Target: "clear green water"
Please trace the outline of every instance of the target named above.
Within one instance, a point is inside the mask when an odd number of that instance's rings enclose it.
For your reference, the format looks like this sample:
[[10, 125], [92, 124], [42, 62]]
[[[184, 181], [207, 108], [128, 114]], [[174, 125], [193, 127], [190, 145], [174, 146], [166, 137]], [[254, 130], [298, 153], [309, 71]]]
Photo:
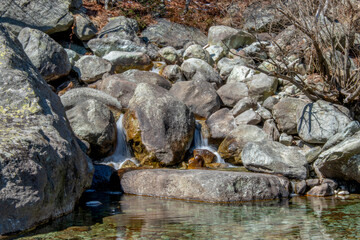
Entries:
[[103, 193], [88, 193], [87, 201], [94, 200], [102, 201], [103, 205], [96, 207], [86, 207], [83, 201], [74, 213], [73, 213], [35, 230], [27, 234], [27, 239], [360, 239], [360, 197], [356, 195], [351, 196], [345, 200], [334, 198], [322, 198], [298, 197], [287, 200], [279, 201], [247, 203], [230, 205], [222, 204], [212, 204], [127, 195], [123, 196]]

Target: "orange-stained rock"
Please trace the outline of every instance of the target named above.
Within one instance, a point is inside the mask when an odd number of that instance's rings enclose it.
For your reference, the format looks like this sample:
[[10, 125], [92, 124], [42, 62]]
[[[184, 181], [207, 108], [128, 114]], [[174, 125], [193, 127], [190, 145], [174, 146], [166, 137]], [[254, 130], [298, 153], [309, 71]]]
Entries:
[[193, 158], [189, 159], [188, 169], [194, 169], [203, 168], [205, 164], [204, 165], [204, 160], [201, 156], [197, 155]]
[[204, 160], [205, 165], [206, 165], [216, 162], [216, 155], [210, 151], [205, 149], [196, 149], [193, 151], [193, 155], [196, 156], [201, 156]]
[[228, 166], [228, 164], [224, 163], [209, 163], [211, 164], [206, 164], [206, 167], [214, 169], [218, 169], [227, 168]]

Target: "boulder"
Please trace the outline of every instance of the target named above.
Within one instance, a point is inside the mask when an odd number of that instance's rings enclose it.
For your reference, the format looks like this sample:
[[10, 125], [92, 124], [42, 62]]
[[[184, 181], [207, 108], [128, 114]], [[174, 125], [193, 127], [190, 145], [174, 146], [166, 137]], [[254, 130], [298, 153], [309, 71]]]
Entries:
[[293, 139], [292, 135], [289, 135], [285, 133], [281, 133], [279, 138], [279, 142], [286, 146], [291, 146], [293, 141]]
[[18, 39], [22, 45], [25, 52], [33, 64], [39, 71], [43, 78], [48, 82], [62, 77], [68, 75], [71, 69], [71, 65], [66, 52], [62, 46], [56, 42], [46, 34], [37, 29], [25, 28], [19, 33]]
[[325, 151], [339, 143], [343, 141], [347, 138], [352, 136], [360, 130], [360, 123], [357, 121], [352, 121], [340, 132], [331, 137], [323, 146], [321, 150], [324, 151]]
[[263, 127], [264, 132], [269, 136], [269, 139], [271, 139], [275, 141], [278, 141], [280, 137], [280, 134], [276, 126], [276, 124], [274, 120], [273, 119], [269, 119], [265, 121]]
[[64, 50], [66, 51], [68, 57], [69, 63], [70, 61], [71, 66], [74, 66], [76, 61], [80, 59], [80, 55], [76, 52], [70, 49], [65, 48]]
[[45, 0], [2, 0], [0, 7], [0, 11], [2, 14], [0, 20], [0, 24], [16, 35], [24, 28], [27, 27], [40, 30], [48, 34], [65, 31], [69, 29], [73, 23], [73, 15], [69, 12], [70, 2], [72, 1], [56, 0], [51, 1]]
[[248, 45], [256, 41], [256, 38], [252, 35], [244, 31], [235, 29], [227, 26], [213, 26], [209, 28], [208, 35], [208, 44], [211, 45], [217, 45], [222, 47], [227, 50], [234, 49]]
[[302, 140], [306, 142], [313, 143], [324, 143], [334, 135], [342, 131], [352, 120], [350, 115], [350, 111], [345, 107], [327, 102], [322, 100], [319, 100], [314, 103], [310, 103], [306, 104], [303, 108], [298, 110], [297, 115], [297, 129], [298, 133]]
[[278, 79], [276, 78], [270, 77], [265, 74], [261, 73], [255, 75], [251, 77], [250, 81], [248, 82], [249, 94], [249, 95], [254, 96], [259, 96], [259, 99], [265, 99], [272, 95], [276, 92], [278, 84]]
[[226, 137], [222, 142], [218, 148], [218, 152], [223, 159], [227, 162], [238, 165], [242, 164], [241, 157], [241, 152], [246, 143], [250, 142], [254, 142], [261, 141], [268, 139], [267, 134], [260, 128], [256, 126], [250, 125], [239, 125], [232, 131]]
[[163, 77], [158, 74], [153, 72], [143, 71], [142, 71], [134, 69], [133, 70], [129, 70], [124, 72], [123, 73], [110, 76], [111, 77], [117, 78], [136, 83], [147, 83], [156, 85], [168, 90], [172, 87], [171, 82], [170, 82]]
[[[85, 189], [90, 186], [93, 172], [92, 163], [81, 150], [66, 118], [64, 109], [58, 97], [50, 88], [30, 61], [23, 50], [21, 45], [14, 36], [9, 34], [4, 28], [0, 26], [0, 87], [0, 199], [0, 235], [18, 231], [22, 231], [54, 218], [59, 217], [72, 211], [76, 203]], [[9, 6], [2, 1], [1, 7], [6, 6], [13, 9], [13, 5]], [[44, 1], [45, 7], [49, 5]]]
[[[322, 152], [314, 163], [314, 167], [319, 178], [323, 178], [342, 179], [347, 181], [351, 180], [356, 181], [360, 183], [360, 133], [358, 130], [356, 133], [347, 137], [333, 146]], [[336, 134], [333, 138], [339, 138]], [[335, 142], [330, 139], [329, 141]]]
[[159, 51], [159, 53], [161, 57], [168, 65], [173, 64], [180, 64], [180, 58], [177, 51], [174, 47], [168, 46], [167, 47], [161, 48]]
[[227, 83], [245, 82], [255, 75], [255, 71], [245, 66], [241, 65], [238, 65], [234, 66], [228, 78], [227, 79]]
[[195, 58], [192, 58], [185, 60], [181, 66], [181, 70], [182, 70], [184, 75], [187, 80], [201, 80], [216, 84], [218, 87], [222, 84], [222, 80], [219, 75], [208, 63], [203, 60]]
[[200, 169], [204, 167], [205, 167], [205, 163], [203, 157], [199, 155], [195, 155], [194, 157], [189, 159], [188, 164], [188, 168], [186, 169]]
[[91, 39], [96, 36], [97, 30], [97, 29], [90, 19], [87, 15], [83, 13], [80, 13], [74, 16], [75, 23], [74, 32], [77, 38], [82, 41], [86, 41]]
[[256, 102], [252, 99], [248, 97], [245, 97], [238, 101], [234, 107], [232, 108], [231, 112], [234, 117], [236, 117], [242, 113], [256, 106]]
[[87, 42], [88, 46], [94, 54], [100, 57], [101, 57], [113, 51], [135, 52], [147, 52], [147, 49], [145, 45], [142, 45], [129, 40], [123, 39], [119, 37], [113, 36], [114, 37], [100, 38], [94, 38]]
[[89, 143], [90, 145], [90, 151], [89, 156], [94, 159], [99, 159], [104, 158], [110, 155], [114, 150], [116, 143], [116, 124], [115, 119], [111, 111], [105, 105], [100, 102], [93, 99], [90, 99], [83, 102], [80, 102], [70, 109], [66, 111], [67, 118], [68, 118], [72, 129], [77, 137]]
[[262, 121], [261, 116], [252, 109], [249, 109], [238, 115], [235, 119], [235, 123], [238, 125], [248, 124], [251, 125], [256, 125]]
[[237, 82], [235, 83], [228, 83], [224, 85], [217, 90], [217, 93], [226, 107], [234, 107], [238, 101], [246, 97], [248, 97], [249, 91], [248, 93], [248, 88], [246, 84], [241, 82]]
[[259, 107], [255, 112], [260, 116], [263, 121], [264, 119], [264, 121], [272, 118], [272, 115], [270, 111], [263, 107]]
[[214, 171], [202, 170], [184, 170], [162, 169], [149, 169], [147, 170], [138, 170], [126, 172], [121, 179], [121, 185], [125, 193], [140, 195], [178, 199], [211, 202], [234, 202], [260, 200], [266, 200], [289, 197], [289, 181], [281, 177], [270, 175], [241, 172]]
[[307, 178], [308, 174], [308, 164], [304, 155], [302, 155], [298, 149], [294, 147], [288, 147], [278, 142], [272, 141], [263, 141], [261, 142], [249, 142], [244, 146], [241, 154], [241, 158], [244, 165], [247, 169], [251, 171], [275, 174], [280, 174], [291, 179], [298, 179], [302, 180]]
[[271, 111], [272, 111], [274, 106], [279, 102], [279, 99], [275, 97], [271, 96], [270, 96], [266, 98], [262, 105], [262, 106]]
[[171, 46], [177, 49], [183, 48], [186, 43], [192, 41], [202, 46], [206, 45], [207, 39], [205, 34], [204, 34], [198, 29], [169, 21], [165, 19], [158, 19], [157, 23], [149, 26], [142, 32], [142, 36], [147, 38], [151, 42], [155, 43], [161, 47], [167, 46]]
[[129, 108], [124, 117], [124, 127], [126, 131], [127, 139], [133, 150], [136, 158], [144, 165], [158, 166], [161, 165], [169, 166], [181, 162], [192, 141], [195, 128], [195, 120], [193, 115], [186, 105], [175, 98], [165, 89], [157, 86], [145, 83], [139, 83], [129, 104]]
[[116, 73], [123, 72], [130, 69], [149, 70], [151, 69], [153, 65], [151, 60], [150, 57], [146, 54], [142, 52], [130, 52], [116, 51], [112, 51], [109, 53], [102, 57], [111, 63], [113, 67], [113, 69]]
[[96, 81], [102, 78], [103, 75], [107, 73], [111, 73], [112, 69], [112, 64], [108, 61], [99, 57], [95, 56], [90, 56], [86, 55], [82, 57], [75, 63], [75, 64], [73, 68], [77, 73], [81, 81], [85, 82], [86, 83], [91, 83]]
[[229, 59], [231, 58], [224, 57], [217, 63], [217, 67], [219, 70], [220, 75], [223, 79], [227, 79], [228, 77], [231, 73], [235, 66], [240, 65], [238, 66], [243, 66], [248, 63], [246, 61], [246, 60], [241, 58]]
[[306, 104], [304, 100], [296, 98], [283, 98], [275, 105], [274, 105], [272, 113], [275, 120], [277, 124], [278, 129], [282, 132], [284, 132], [288, 134], [296, 134], [297, 132], [297, 119], [296, 117], [298, 109], [302, 109]]
[[90, 99], [94, 99], [102, 103], [107, 106], [115, 109], [119, 111], [123, 108], [122, 107], [119, 101], [115, 98], [99, 90], [94, 89], [85, 87], [81, 88], [79, 88], [71, 89], [61, 96], [61, 102], [64, 107], [66, 111], [74, 107], [78, 104]]
[[207, 62], [208, 64], [213, 65], [214, 63], [209, 53], [200, 46], [201, 45], [195, 44], [188, 47], [183, 54], [183, 59], [186, 60], [191, 58], [195, 58], [203, 60]]
[[138, 44], [140, 43], [140, 39], [137, 35], [138, 30], [139, 32], [139, 27], [137, 22], [135, 19], [127, 18], [123, 16], [118, 16], [120, 17], [116, 17], [110, 18], [108, 23], [102, 28], [98, 34], [99, 39], [100, 38], [115, 38], [127, 40], [134, 42]]
[[318, 186], [314, 186], [310, 191], [308, 191], [306, 195], [308, 196], [312, 196], [321, 197], [330, 196], [334, 195], [334, 191], [328, 183], [324, 183]]
[[193, 154], [195, 156], [201, 156], [203, 158], [205, 166], [209, 164], [214, 163], [217, 161], [217, 157], [213, 152], [206, 149], [194, 149]]
[[235, 122], [235, 120], [229, 109], [225, 108], [224, 108], [217, 111], [211, 115], [209, 117], [206, 121], [207, 126], [209, 127], [210, 133], [211, 138], [217, 140], [222, 140], [236, 127]]
[[284, 24], [284, 16], [276, 10], [276, 6], [272, 4], [263, 4], [259, 2], [255, 2], [247, 6], [243, 14], [245, 22], [244, 25], [244, 30], [252, 32], [268, 32], [272, 28], [276, 28], [280, 24]]
[[182, 72], [180, 67], [177, 65], [168, 65], [164, 67], [161, 73], [161, 75], [170, 81], [170, 82], [175, 83], [179, 81], [184, 81], [186, 80], [185, 77]]
[[212, 61], [216, 63], [222, 59], [222, 58], [226, 56], [226, 51], [220, 46], [210, 46], [205, 49], [209, 54], [212, 59]]
[[189, 81], [179, 82], [175, 83], [170, 90], [170, 94], [178, 99], [187, 105], [192, 112], [196, 115], [201, 117], [206, 118], [213, 113], [220, 109], [221, 103], [220, 99], [213, 86], [208, 82], [201, 80], [195, 80]]

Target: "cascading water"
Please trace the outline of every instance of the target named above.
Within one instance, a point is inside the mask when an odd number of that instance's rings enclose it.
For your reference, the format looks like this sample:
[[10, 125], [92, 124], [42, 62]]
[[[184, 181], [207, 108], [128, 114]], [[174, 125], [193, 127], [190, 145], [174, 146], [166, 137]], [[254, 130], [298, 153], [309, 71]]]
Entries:
[[201, 132], [201, 125], [197, 120], [196, 122], [196, 126], [194, 136], [194, 140], [192, 150], [197, 149], [204, 149], [210, 151], [217, 156], [217, 163], [225, 163], [224, 159], [222, 159], [218, 152], [212, 147], [208, 144], [208, 139], [203, 137], [202, 133]]
[[122, 164], [126, 162], [126, 160], [129, 160], [138, 165], [138, 164], [137, 160], [133, 157], [129, 146], [126, 140], [126, 133], [122, 123], [124, 115], [122, 114], [118, 120], [116, 124], [117, 126], [117, 143], [115, 151], [112, 155], [104, 159], [101, 163], [102, 164], [109, 165], [113, 166], [117, 170], [121, 168]]

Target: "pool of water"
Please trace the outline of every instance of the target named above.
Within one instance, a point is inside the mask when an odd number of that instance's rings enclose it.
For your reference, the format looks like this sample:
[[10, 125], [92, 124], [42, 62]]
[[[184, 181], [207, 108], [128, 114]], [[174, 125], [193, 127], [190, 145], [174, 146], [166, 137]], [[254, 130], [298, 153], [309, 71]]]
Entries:
[[[237, 204], [213, 204], [127, 195], [120, 195], [115, 192], [88, 192], [78, 208], [72, 213], [53, 222], [38, 228], [22, 236], [28, 239], [360, 239], [360, 196], [352, 195], [346, 199], [332, 198], [296, 197], [288, 200], [274, 201], [266, 201]], [[103, 204], [94, 208], [86, 206], [87, 201], [99, 201]]]

